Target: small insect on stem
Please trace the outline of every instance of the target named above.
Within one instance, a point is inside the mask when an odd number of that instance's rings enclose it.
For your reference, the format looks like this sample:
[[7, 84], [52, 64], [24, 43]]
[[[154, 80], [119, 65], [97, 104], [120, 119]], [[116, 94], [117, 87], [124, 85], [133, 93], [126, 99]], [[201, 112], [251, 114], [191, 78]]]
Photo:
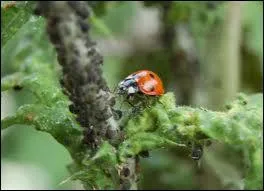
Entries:
[[192, 147], [192, 151], [191, 156], [193, 160], [200, 160], [203, 154], [203, 149], [202, 145], [198, 144], [194, 144]]

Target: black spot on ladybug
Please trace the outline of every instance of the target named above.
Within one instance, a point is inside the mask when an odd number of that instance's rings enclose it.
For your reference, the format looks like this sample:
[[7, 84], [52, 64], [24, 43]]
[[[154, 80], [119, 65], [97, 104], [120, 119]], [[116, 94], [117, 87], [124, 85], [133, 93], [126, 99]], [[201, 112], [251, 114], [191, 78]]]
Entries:
[[149, 89], [149, 91], [153, 92], [155, 89], [154, 85], [153, 87], [152, 85]]
[[156, 77], [151, 73], [150, 72], [149, 76], [154, 79]]

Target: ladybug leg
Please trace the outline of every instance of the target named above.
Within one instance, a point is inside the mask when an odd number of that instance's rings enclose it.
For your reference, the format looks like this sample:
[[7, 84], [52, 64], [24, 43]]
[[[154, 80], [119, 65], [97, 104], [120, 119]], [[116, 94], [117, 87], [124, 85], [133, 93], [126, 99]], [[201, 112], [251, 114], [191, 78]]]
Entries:
[[161, 105], [165, 107], [163, 103], [159, 100], [159, 97], [156, 97], [156, 101], [161, 104]]
[[127, 94], [127, 99], [126, 99], [129, 104], [131, 105], [132, 109], [131, 113], [132, 112], [134, 114], [138, 113], [139, 109], [140, 110], [138, 106], [139, 105], [136, 105], [132, 104], [129, 100], [133, 99], [133, 95], [134, 96], [136, 95], [130, 94], [128, 96]]
[[135, 106], [129, 101], [126, 102], [128, 103], [133, 107]]
[[146, 97], [146, 101], [147, 105], [146, 106], [147, 108], [151, 108], [150, 100]]
[[146, 108], [151, 108], [151, 104], [149, 103], [151, 103], [149, 97], [145, 95], [144, 96], [144, 100], [145, 98], [144, 103], [146, 104], [144, 104]]
[[126, 98], [127, 103], [128, 103], [133, 107], [135, 106], [128, 100], [130, 100], [132, 96], [131, 95], [127, 95], [127, 100]]

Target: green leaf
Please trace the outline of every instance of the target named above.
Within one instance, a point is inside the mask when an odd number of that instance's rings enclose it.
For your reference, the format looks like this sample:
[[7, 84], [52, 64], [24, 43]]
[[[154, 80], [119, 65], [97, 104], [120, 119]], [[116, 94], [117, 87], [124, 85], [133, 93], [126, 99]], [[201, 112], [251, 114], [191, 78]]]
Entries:
[[242, 10], [244, 14], [242, 15], [243, 23], [245, 29], [245, 43], [248, 49], [253, 52], [256, 53], [259, 57], [263, 57], [263, 24], [262, 26], [263, 20], [263, 16], [262, 18], [263, 12], [263, 5], [260, 4], [260, 2], [248, 2], [244, 4], [243, 3]]
[[78, 151], [80, 148], [82, 137], [82, 131], [80, 127], [76, 122], [73, 115], [68, 111], [68, 107], [64, 100], [59, 101], [59, 99], [56, 103], [50, 104], [53, 106], [49, 106], [42, 104], [34, 104], [24, 105], [19, 108], [14, 116], [10, 116], [5, 118], [1, 120], [1, 130], [5, 129], [13, 125], [17, 125], [18, 124], [34, 126], [37, 130], [46, 132], [51, 134], [58, 142], [62, 144], [69, 149], [70, 153], [76, 152], [76, 148]]
[[9, 75], [3, 78], [1, 78], [1, 91], [5, 91], [13, 88], [17, 86], [21, 86], [20, 81], [21, 83], [21, 79], [23, 75], [23, 74], [19, 72], [18, 72], [16, 73], [15, 73], [11, 75]]
[[[248, 164], [249, 166], [249, 170], [246, 177], [245, 182], [245, 188], [248, 189], [252, 190], [255, 189], [262, 190], [263, 188], [263, 147], [261, 146], [258, 148], [256, 148], [249, 151], [249, 159], [248, 159], [250, 163]], [[262, 146], [263, 144], [263, 139], [262, 141]]]
[[111, 30], [114, 35], [119, 35], [126, 34], [130, 32], [129, 25], [131, 25], [131, 21], [137, 10], [137, 5], [135, 2], [125, 1], [123, 2], [113, 2], [113, 3], [112, 7], [108, 7], [106, 14], [102, 17], [103, 20], [107, 27]]
[[169, 146], [171, 147], [176, 146], [185, 147], [185, 145], [183, 144], [179, 144], [170, 140], [165, 137], [158, 135], [154, 133], [149, 133], [139, 132], [141, 133], [136, 133], [135, 135], [124, 141], [121, 145], [119, 149], [119, 161], [124, 162], [126, 158], [139, 154], [142, 151], [151, 150], [161, 148], [165, 148]]
[[172, 93], [168, 93], [160, 97], [156, 104], [140, 113], [135, 117], [129, 119], [125, 126], [125, 132], [126, 138], [119, 148], [119, 152], [120, 160], [124, 162], [127, 157], [136, 155], [142, 151], [155, 149], [172, 146], [187, 146], [186, 142], [198, 142], [203, 144], [208, 139], [220, 141], [219, 142], [243, 149], [245, 152], [245, 160], [249, 162], [249, 169], [246, 173], [245, 187], [248, 188], [260, 189], [262, 184], [262, 177], [260, 170], [263, 166], [260, 153], [263, 149], [262, 145], [263, 103], [263, 94], [257, 94], [250, 96], [243, 94], [239, 94], [234, 102], [229, 103], [226, 111], [222, 112], [212, 111], [201, 108], [181, 107], [176, 107], [174, 97]]
[[103, 20], [95, 16], [92, 16], [89, 18], [91, 23], [92, 23], [93, 27], [92, 29], [93, 31], [96, 35], [100, 35], [105, 36], [109, 38], [113, 37], [113, 35], [109, 28], [106, 25]]
[[[58, 81], [58, 74], [56, 70], [54, 49], [50, 47], [49, 43], [45, 38], [42, 33], [34, 33], [34, 31], [30, 31], [28, 27], [22, 28], [26, 31], [22, 31], [20, 39], [22, 44], [24, 39], [25, 40], [29, 41], [22, 49], [18, 50], [9, 61], [10, 65], [19, 60], [18, 72], [11, 75], [8, 75], [1, 79], [1, 90], [4, 91], [8, 90], [17, 86], [22, 87], [21, 91], [27, 91], [32, 92], [35, 97], [37, 98], [36, 101], [30, 104], [20, 106], [15, 115], [4, 118], [1, 122], [1, 128], [4, 129], [16, 124], [29, 125], [35, 127], [37, 130], [46, 132], [52, 135], [57, 141], [65, 146], [73, 156], [77, 155], [76, 160], [83, 155], [82, 150], [82, 129], [76, 121], [74, 115], [70, 112], [68, 107], [70, 103], [68, 97], [64, 95]], [[43, 30], [43, 19], [35, 19], [37, 20], [27, 22], [25, 26], [29, 26], [32, 24], [39, 29]], [[28, 53], [21, 55], [21, 51], [26, 49], [31, 50], [29, 55]], [[29, 33], [31, 38], [28, 38]]]
[[117, 160], [116, 149], [107, 142], [105, 142], [107, 141], [103, 142], [99, 149], [93, 157], [91, 158], [84, 159], [82, 162], [83, 166], [81, 171], [76, 172], [76, 178], [83, 181], [85, 189], [94, 189], [92, 188], [101, 189], [113, 189], [118, 187], [119, 180], [118, 176], [117, 167]]
[[2, 23], [1, 33], [1, 37], [2, 47], [6, 44], [6, 42], [12, 38], [16, 33], [30, 18], [30, 17], [32, 14], [34, 2], [22, 1], [24, 2], [16, 2], [15, 5], [8, 8], [3, 8], [1, 5], [1, 13], [2, 19], [1, 23]]
[[200, 114], [200, 127], [202, 131], [210, 137], [225, 143], [231, 144], [235, 144], [251, 146], [255, 147], [260, 145], [261, 134], [260, 133], [261, 129], [261, 125], [263, 121], [262, 117], [262, 113], [263, 109], [261, 105], [264, 101], [261, 99], [262, 95], [260, 94], [252, 96], [248, 96], [241, 94], [237, 99], [229, 105], [230, 109], [226, 112], [218, 112], [218, 113], [210, 111]]

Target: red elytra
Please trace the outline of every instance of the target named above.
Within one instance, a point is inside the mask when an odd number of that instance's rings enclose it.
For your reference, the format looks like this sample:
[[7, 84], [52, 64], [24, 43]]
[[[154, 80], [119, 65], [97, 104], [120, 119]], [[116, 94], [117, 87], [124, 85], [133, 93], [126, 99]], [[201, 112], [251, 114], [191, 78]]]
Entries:
[[139, 90], [143, 93], [147, 95], [153, 95], [159, 96], [163, 94], [164, 94], [164, 90], [162, 81], [161, 80], [158, 75], [151, 71], [145, 70], [140, 70], [128, 76], [127, 78], [131, 78], [131, 77], [135, 79], [137, 83]]

